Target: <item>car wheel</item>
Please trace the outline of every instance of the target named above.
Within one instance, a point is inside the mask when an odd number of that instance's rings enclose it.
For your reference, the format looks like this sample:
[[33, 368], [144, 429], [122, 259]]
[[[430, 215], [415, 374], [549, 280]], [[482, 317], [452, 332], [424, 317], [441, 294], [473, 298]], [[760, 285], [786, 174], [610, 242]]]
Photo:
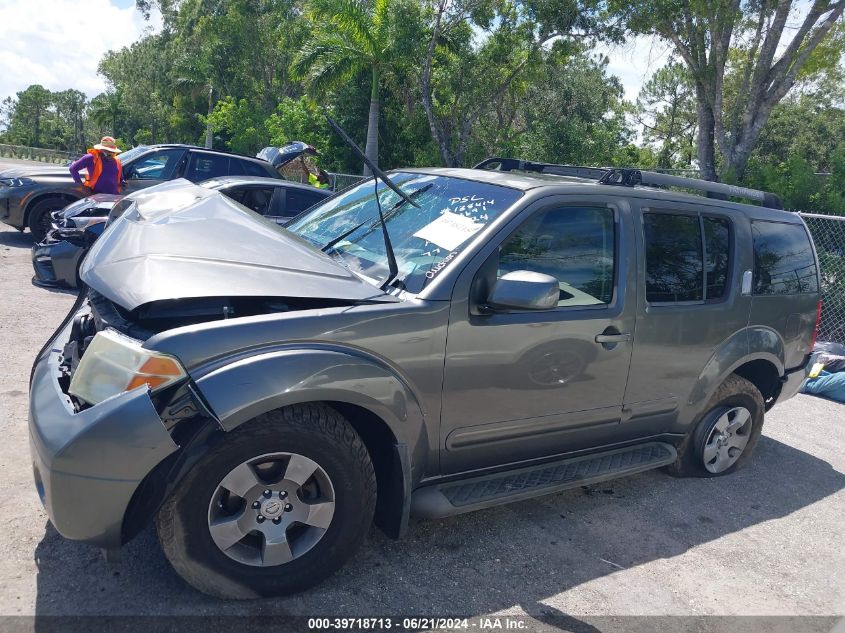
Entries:
[[36, 242], [41, 242], [45, 238], [51, 227], [52, 220], [51, 213], [67, 206], [67, 201], [60, 198], [50, 198], [37, 202], [30, 210], [28, 216], [28, 226], [33, 237]]
[[691, 433], [679, 450], [679, 458], [668, 469], [671, 474], [681, 476], [715, 477], [729, 474], [744, 466], [750, 458], [762, 431], [765, 407], [762, 395], [752, 383], [738, 375], [730, 375], [716, 392]]
[[340, 568], [362, 543], [372, 522], [376, 499], [376, 478], [367, 449], [351, 425], [336, 410], [324, 405], [298, 405], [263, 414], [233, 431], [192, 469], [157, 514], [157, 530], [163, 551], [178, 574], [198, 590], [217, 597], [241, 599], [290, 594], [313, 586]]

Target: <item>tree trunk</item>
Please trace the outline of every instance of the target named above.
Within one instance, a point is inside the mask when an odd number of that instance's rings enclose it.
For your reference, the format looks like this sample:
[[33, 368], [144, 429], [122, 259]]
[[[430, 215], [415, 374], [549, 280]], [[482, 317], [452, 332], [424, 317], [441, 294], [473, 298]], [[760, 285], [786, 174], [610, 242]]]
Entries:
[[450, 140], [448, 136], [440, 126], [435, 116], [433, 105], [431, 83], [431, 72], [437, 39], [439, 38], [442, 19], [446, 8], [446, 0], [441, 0], [438, 5], [438, 9], [428, 46], [422, 70], [420, 82], [420, 89], [424, 109], [432, 136], [440, 152], [444, 166], [450, 167], [455, 166], [454, 158], [450, 150]]
[[206, 131], [205, 148], [212, 149], [213, 143], [213, 133], [211, 119], [213, 108], [213, 87], [209, 84], [208, 95], [208, 109]]
[[[372, 70], [372, 78], [371, 97], [368, 120], [368, 124], [365, 151], [366, 157], [374, 164], [378, 167], [378, 143], [379, 101], [379, 73], [378, 68], [374, 66]], [[372, 176], [372, 171], [365, 163], [363, 171], [365, 177]]]
[[704, 87], [696, 86], [697, 96], [698, 132], [697, 155], [701, 178], [711, 181], [717, 181], [717, 176], [715, 162], [715, 123], [713, 113], [704, 96]]

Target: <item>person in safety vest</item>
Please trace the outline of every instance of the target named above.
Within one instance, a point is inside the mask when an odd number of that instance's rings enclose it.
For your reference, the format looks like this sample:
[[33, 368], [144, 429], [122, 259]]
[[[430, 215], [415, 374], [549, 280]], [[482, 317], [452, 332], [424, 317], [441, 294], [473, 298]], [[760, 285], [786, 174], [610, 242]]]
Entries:
[[[69, 166], [69, 170], [75, 182], [85, 185], [94, 193], [118, 194], [123, 183], [121, 163], [117, 155], [121, 151], [117, 146], [114, 138], [105, 135], [98, 144], [97, 144], [84, 155]], [[79, 172], [85, 168], [87, 175], [83, 180]]]

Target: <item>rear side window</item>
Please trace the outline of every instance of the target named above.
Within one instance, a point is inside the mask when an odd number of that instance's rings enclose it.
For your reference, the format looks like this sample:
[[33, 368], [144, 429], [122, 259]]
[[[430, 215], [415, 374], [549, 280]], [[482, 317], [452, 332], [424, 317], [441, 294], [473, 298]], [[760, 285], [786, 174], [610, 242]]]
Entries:
[[263, 168], [263, 166], [259, 163], [252, 161], [237, 159], [231, 159], [230, 174], [233, 175], [246, 175], [264, 177], [272, 177], [273, 174], [268, 170]]
[[646, 268], [646, 300], [651, 303], [666, 303], [692, 301], [718, 301], [725, 296], [729, 276], [731, 232], [729, 220], [723, 218], [691, 214], [647, 213], [643, 216], [644, 227]]
[[765, 295], [793, 294], [818, 292], [817, 268], [811, 244], [805, 228], [801, 225], [759, 221], [754, 221], [752, 225], [754, 260], [754, 294]]

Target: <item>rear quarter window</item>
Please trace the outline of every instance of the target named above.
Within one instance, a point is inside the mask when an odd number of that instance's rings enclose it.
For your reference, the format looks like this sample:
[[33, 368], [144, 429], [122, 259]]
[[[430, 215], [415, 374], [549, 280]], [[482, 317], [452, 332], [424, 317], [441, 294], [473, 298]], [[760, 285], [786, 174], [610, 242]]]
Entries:
[[761, 221], [753, 221], [752, 231], [754, 258], [754, 295], [776, 295], [810, 293], [818, 292], [818, 271], [810, 240], [804, 225]]

